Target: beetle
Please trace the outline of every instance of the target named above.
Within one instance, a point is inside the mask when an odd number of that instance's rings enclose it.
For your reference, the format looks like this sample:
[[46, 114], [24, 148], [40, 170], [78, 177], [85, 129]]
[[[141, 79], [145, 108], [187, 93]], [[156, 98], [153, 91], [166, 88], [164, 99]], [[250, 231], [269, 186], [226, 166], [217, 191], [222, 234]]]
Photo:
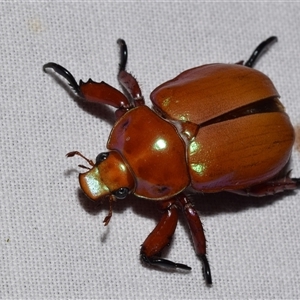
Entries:
[[142, 199], [149, 199], [157, 202], [163, 213], [160, 221], [141, 246], [140, 255], [142, 261], [150, 265], [164, 268], [190, 270], [189, 266], [162, 258], [161, 252], [170, 242], [176, 228], [179, 209], [183, 212], [189, 226], [196, 254], [201, 260], [205, 282], [209, 285], [213, 283], [210, 268], [206, 255], [206, 241], [202, 225], [197, 212], [189, 196], [189, 192], [214, 193], [225, 191], [246, 196], [260, 197], [298, 188], [300, 184], [300, 178], [290, 178], [290, 172], [282, 172], [288, 164], [295, 138], [294, 130], [281, 102], [277, 91], [272, 82], [265, 74], [252, 68], [260, 56], [277, 38], [273, 36], [258, 45], [246, 63], [242, 61], [235, 64], [214, 63], [197, 67], [184, 71], [176, 77], [158, 86], [150, 95], [154, 110], [146, 106], [137, 80], [126, 70], [127, 58], [127, 46], [124, 40], [119, 39], [120, 57], [118, 80], [125, 94], [104, 82], [80, 81], [78, 85], [72, 74], [62, 66], [52, 62], [45, 64], [42, 69], [46, 72], [50, 68], [67, 80], [77, 95], [87, 101], [109, 105], [116, 108], [116, 122], [110, 134], [107, 144], [108, 151], [100, 153], [96, 158], [95, 163], [77, 151], [69, 152], [66, 157], [78, 155], [87, 161], [90, 167], [80, 166], [89, 170], [79, 174], [80, 187], [91, 200], [108, 199], [110, 206], [109, 212], [103, 222], [106, 226], [112, 217], [112, 203], [117, 199], [125, 199], [130, 193]]

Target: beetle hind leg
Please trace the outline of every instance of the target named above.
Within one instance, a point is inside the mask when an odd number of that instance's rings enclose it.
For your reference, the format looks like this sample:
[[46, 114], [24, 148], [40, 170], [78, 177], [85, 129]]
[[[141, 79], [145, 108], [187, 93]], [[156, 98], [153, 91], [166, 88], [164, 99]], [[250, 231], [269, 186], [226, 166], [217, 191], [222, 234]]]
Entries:
[[244, 65], [248, 67], [252, 68], [261, 55], [263, 54], [270, 45], [277, 41], [277, 37], [276, 36], [272, 36], [258, 45], [250, 57]]
[[288, 172], [285, 176], [281, 178], [277, 178], [260, 184], [256, 185], [244, 190], [232, 191], [234, 193], [245, 196], [261, 197], [266, 196], [273, 195], [285, 191], [299, 189], [300, 187], [300, 178], [290, 178], [290, 172]]
[[143, 262], [152, 266], [154, 266], [171, 269], [177, 269], [190, 270], [192, 269], [188, 266], [180, 263], [176, 263], [165, 259], [160, 257], [160, 254], [164, 247], [165, 247], [169, 244], [174, 233], [177, 225], [178, 219], [178, 208], [176, 205], [174, 200], [163, 202], [162, 205], [164, 210], [164, 214], [159, 222], [152, 232], [151, 232], [142, 245], [140, 253], [140, 256]]

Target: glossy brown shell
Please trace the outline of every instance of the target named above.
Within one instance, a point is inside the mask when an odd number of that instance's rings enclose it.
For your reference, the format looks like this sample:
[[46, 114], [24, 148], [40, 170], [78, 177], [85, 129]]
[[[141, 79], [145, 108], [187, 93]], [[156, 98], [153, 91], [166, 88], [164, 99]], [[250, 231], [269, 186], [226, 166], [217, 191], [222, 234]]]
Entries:
[[276, 112], [250, 115], [223, 122], [210, 125], [200, 129], [197, 135], [191, 144], [188, 151], [189, 167], [193, 187], [197, 190], [208, 192], [214, 192], [222, 190], [236, 190], [245, 188], [265, 181], [273, 177], [285, 166], [289, 159], [294, 139], [294, 132], [288, 117], [285, 113]]
[[177, 194], [183, 190], [189, 185], [190, 181], [186, 158], [186, 146], [175, 127], [161, 118], [154, 112], [146, 106], [140, 106], [129, 111], [118, 120], [111, 132], [107, 145], [108, 150], [117, 150], [123, 157], [129, 168], [134, 176], [136, 182], [134, 194], [140, 197], [156, 200], [160, 200], [167, 199]]
[[[265, 181], [275, 176], [288, 162], [294, 140], [294, 131], [289, 119], [278, 99], [279, 95], [270, 79], [259, 71], [241, 65], [211, 64], [185, 71], [173, 79], [161, 85], [152, 92], [151, 99], [156, 109], [167, 119], [177, 120], [181, 127], [191, 123], [195, 133], [187, 143], [187, 158], [189, 171], [191, 178], [191, 185], [197, 190], [205, 192], [215, 192], [223, 190], [237, 190], [249, 187]], [[219, 117], [249, 104], [258, 102], [264, 99], [274, 99], [278, 104], [278, 111], [251, 114], [220, 121]]]
[[154, 105], [166, 118], [175, 120], [188, 121], [196, 124], [200, 124], [243, 106], [264, 99], [272, 97], [279, 97], [278, 93], [270, 79], [265, 75], [257, 70], [236, 64], [209, 64], [185, 71], [173, 79], [164, 83], [158, 87], [151, 93], [150, 98]]

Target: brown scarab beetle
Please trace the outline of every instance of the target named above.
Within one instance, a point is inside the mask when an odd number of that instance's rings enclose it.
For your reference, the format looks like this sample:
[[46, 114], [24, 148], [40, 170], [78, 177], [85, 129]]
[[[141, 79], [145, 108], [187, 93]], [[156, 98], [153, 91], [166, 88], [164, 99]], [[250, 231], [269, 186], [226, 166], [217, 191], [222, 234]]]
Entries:
[[183, 212], [189, 225], [196, 253], [202, 261], [204, 277], [207, 284], [212, 284], [210, 268], [206, 256], [206, 242], [201, 222], [195, 209], [187, 195], [187, 190], [204, 193], [215, 193], [223, 191], [249, 196], [260, 197], [298, 188], [300, 184], [300, 178], [290, 178], [289, 172], [280, 177], [278, 175], [288, 163], [294, 142], [294, 131], [289, 118], [279, 100], [279, 95], [271, 80], [264, 74], [252, 68], [258, 58], [270, 44], [276, 41], [277, 37], [271, 37], [259, 45], [246, 63], [228, 64], [217, 63], [200, 66], [186, 71], [156, 88], [150, 95], [154, 110], [146, 106], [138, 83], [134, 77], [126, 71], [127, 55], [127, 47], [124, 40], [118, 39], [121, 55], [118, 77], [119, 82], [126, 92], [127, 96], [104, 82], [97, 83], [91, 80], [77, 84], [71, 73], [58, 64], [50, 63], [44, 65], [43, 70], [51, 68], [64, 77], [79, 96], [90, 102], [105, 104], [115, 107], [117, 120], [111, 132], [107, 145], [108, 152], [99, 153], [95, 163], [76, 151], [68, 153], [68, 157], [78, 155], [84, 158], [91, 166], [88, 171], [79, 175], [80, 185], [86, 195], [93, 200], [108, 198], [110, 205], [110, 212], [103, 222], [107, 225], [112, 215], [112, 202], [118, 199], [124, 199], [129, 194], [156, 201], [164, 212], [160, 221], [141, 246], [141, 260], [153, 266], [191, 270], [188, 266], [170, 261], [160, 257], [161, 250], [169, 243], [177, 225], [179, 209]]

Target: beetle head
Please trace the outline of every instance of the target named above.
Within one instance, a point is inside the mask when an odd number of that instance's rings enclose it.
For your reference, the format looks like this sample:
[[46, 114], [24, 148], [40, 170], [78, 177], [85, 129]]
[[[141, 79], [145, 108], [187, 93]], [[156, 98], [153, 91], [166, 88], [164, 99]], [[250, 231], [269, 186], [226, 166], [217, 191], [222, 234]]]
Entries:
[[[81, 188], [88, 197], [94, 201], [99, 199], [108, 198], [110, 203], [110, 210], [109, 214], [104, 221], [105, 225], [107, 225], [112, 213], [112, 202], [118, 199], [124, 199], [133, 190], [135, 185], [134, 178], [131, 173], [120, 154], [116, 151], [105, 152], [101, 153], [97, 156], [95, 164], [80, 153], [76, 151], [67, 154], [68, 157], [78, 155], [84, 158], [92, 166], [87, 172], [79, 174], [79, 180]], [[80, 167], [87, 168], [87, 167], [80, 165]]]
[[122, 157], [119, 153], [115, 151], [105, 152], [99, 154], [96, 159], [96, 164], [88, 172], [79, 174], [79, 178], [80, 186], [84, 192], [90, 199], [95, 200], [112, 195], [117, 199], [123, 199], [130, 193], [134, 186], [134, 180], [132, 175], [125, 163]]

